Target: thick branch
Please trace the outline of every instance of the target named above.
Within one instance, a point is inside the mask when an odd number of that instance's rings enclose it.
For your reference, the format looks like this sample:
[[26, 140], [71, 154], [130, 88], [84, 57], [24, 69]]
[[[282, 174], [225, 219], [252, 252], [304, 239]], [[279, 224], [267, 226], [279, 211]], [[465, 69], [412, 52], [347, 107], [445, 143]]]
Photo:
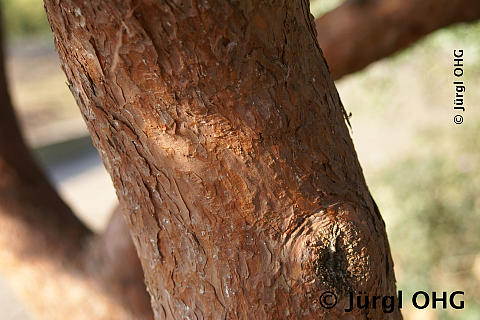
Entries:
[[476, 0], [390, 0], [386, 1], [372, 0], [349, 0], [316, 20], [316, 26], [319, 44], [322, 49], [334, 79], [338, 79], [346, 75], [362, 69], [371, 63], [388, 56], [408, 46], [431, 32], [455, 23], [473, 21], [480, 18], [480, 1]]
[[91, 277], [97, 281], [100, 286], [109, 292], [114, 294], [118, 302], [128, 307], [135, 316], [135, 319], [151, 319], [153, 316], [149, 297], [144, 284], [144, 277], [140, 262], [131, 238], [130, 233], [122, 215], [120, 206], [118, 206], [113, 213], [105, 231], [91, 240], [85, 258], [87, 272]]
[[[10, 278], [12, 285], [21, 296], [27, 299], [26, 303], [33, 304], [33, 308], [40, 316], [50, 319], [77, 319], [89, 317], [100, 319], [123, 319], [133, 311], [136, 319], [152, 319], [150, 304], [143, 281], [143, 275], [133, 244], [119, 213], [115, 213], [104, 235], [96, 236], [78, 219], [60, 197], [33, 158], [23, 139], [8, 91], [2, 40], [0, 35], [0, 231], [0, 270]], [[66, 294], [70, 287], [75, 287], [75, 294]], [[56, 301], [52, 301], [51, 293], [56, 292]], [[86, 304], [90, 299], [94, 299], [95, 303]], [[110, 296], [118, 298], [117, 302], [113, 301]], [[59, 298], [63, 307], [57, 306]]]
[[[78, 250], [85, 238], [91, 235], [90, 231], [72, 212], [55, 191], [33, 158], [24, 141], [14, 111], [8, 91], [5, 68], [3, 48], [3, 40], [0, 35], [0, 174], [2, 178], [0, 182], [0, 199], [1, 215], [10, 215], [14, 219], [20, 220], [28, 227], [30, 235], [34, 238], [36, 234], [42, 234], [48, 244], [45, 252], [38, 250], [31, 250], [39, 254], [50, 254], [58, 250]], [[25, 209], [15, 210], [21, 206]], [[29, 238], [21, 240], [28, 242]], [[35, 240], [31, 245], [35, 244]]]

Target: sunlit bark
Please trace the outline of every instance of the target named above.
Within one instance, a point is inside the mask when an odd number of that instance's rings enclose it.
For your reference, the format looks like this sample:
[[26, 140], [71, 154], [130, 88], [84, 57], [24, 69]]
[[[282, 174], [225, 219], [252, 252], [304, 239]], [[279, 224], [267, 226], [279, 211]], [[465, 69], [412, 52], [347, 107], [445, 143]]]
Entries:
[[[395, 295], [395, 278], [383, 221], [367, 189], [345, 122], [343, 108], [316, 41], [315, 27], [306, 0], [278, 1], [101, 1], [93, 2], [44, 0], [62, 65], [93, 139], [111, 176], [127, 219], [142, 264], [156, 319], [317, 319], [323, 316], [332, 319], [401, 319], [398, 311], [385, 315], [379, 309], [344, 311], [350, 290], [379, 295]], [[322, 308], [319, 299], [324, 291], [334, 291], [339, 297], [339, 304], [331, 309]]]

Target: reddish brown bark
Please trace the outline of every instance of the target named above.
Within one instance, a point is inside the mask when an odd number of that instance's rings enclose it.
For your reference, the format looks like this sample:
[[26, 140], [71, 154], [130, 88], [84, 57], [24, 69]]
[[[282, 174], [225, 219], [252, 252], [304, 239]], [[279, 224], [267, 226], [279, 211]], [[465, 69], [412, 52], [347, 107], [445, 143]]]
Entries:
[[362, 69], [371, 63], [388, 56], [408, 46], [431, 32], [455, 23], [473, 21], [480, 18], [480, 1], [476, 0], [390, 0], [386, 1], [376, 0], [349, 0], [316, 20], [317, 38], [326, 58], [330, 71], [335, 79]]
[[[343, 117], [344, 111], [316, 40], [315, 29], [307, 0], [277, 1], [113, 1], [86, 2], [78, 0], [63, 1], [45, 0], [45, 5], [63, 67], [92, 137], [113, 180], [121, 203], [129, 210], [125, 212], [142, 263], [156, 319], [248, 319], [401, 319], [398, 309], [391, 315], [372, 309], [345, 313], [348, 291], [363, 291], [377, 295], [395, 294], [395, 279], [384, 224], [367, 188]], [[328, 311], [319, 305], [320, 294], [328, 290], [339, 294], [339, 304]]]
[[[0, 269], [3, 276], [7, 276], [11, 286], [25, 300], [24, 302], [38, 317], [48, 319], [84, 319], [90, 317], [97, 319], [127, 319], [134, 312], [136, 319], [147, 319], [152, 317], [148, 296], [145, 291], [140, 265], [125, 225], [117, 217], [113, 219], [104, 235], [96, 236], [78, 219], [58, 195], [32, 157], [22, 137], [8, 91], [3, 53], [2, 40], [0, 35], [0, 231]], [[118, 234], [112, 235], [112, 230], [117, 230]], [[120, 301], [115, 301], [112, 296]]]

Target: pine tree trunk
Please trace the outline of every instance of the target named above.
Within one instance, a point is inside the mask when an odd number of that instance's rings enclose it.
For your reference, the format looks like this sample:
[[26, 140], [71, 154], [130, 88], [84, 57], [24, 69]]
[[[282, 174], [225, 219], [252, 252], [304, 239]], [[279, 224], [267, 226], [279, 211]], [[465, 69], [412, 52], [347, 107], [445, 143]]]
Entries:
[[[359, 310], [345, 314], [349, 292], [364, 291], [371, 295], [393, 295], [395, 290], [393, 267], [383, 221], [365, 183], [344, 118], [344, 111], [316, 40], [315, 26], [306, 0], [262, 1], [179, 0], [175, 1], [64, 1], [44, 0], [62, 65], [93, 139], [112, 178], [120, 201], [125, 207], [131, 233], [141, 260], [156, 319], [319, 319], [401, 319], [399, 312], [384, 315], [379, 309]], [[327, 290], [339, 295], [339, 303], [332, 309], [321, 308], [320, 297]]]

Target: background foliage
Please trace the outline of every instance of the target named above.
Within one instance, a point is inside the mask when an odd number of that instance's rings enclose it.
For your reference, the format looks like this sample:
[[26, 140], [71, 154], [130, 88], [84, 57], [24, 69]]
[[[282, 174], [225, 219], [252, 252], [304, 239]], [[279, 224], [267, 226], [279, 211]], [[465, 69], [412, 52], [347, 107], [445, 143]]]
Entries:
[[42, 34], [47, 34], [50, 30], [47, 19], [46, 19], [42, 0], [1, 0], [4, 23], [8, 37], [18, 37], [28, 35]]

